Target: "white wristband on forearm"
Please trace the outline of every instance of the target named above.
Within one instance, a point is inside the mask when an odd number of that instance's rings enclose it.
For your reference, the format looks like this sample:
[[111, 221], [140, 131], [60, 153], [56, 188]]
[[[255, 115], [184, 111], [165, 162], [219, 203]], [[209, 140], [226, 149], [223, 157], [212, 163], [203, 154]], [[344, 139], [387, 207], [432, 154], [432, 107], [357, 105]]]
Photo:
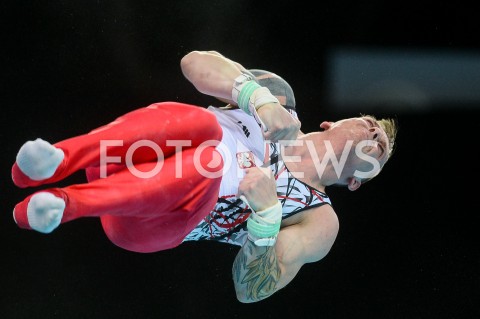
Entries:
[[256, 83], [250, 75], [243, 73], [235, 79], [232, 90], [232, 100], [245, 112], [250, 115], [253, 115], [254, 111], [259, 109], [262, 106], [268, 103], [279, 103], [278, 99], [272, 95], [269, 89], [265, 87], [261, 87], [258, 83]]
[[252, 211], [247, 221], [248, 237], [251, 240], [258, 246], [272, 246], [275, 244], [276, 238], [279, 232], [282, 216], [282, 205], [278, 200], [275, 205], [264, 210], [256, 212]]

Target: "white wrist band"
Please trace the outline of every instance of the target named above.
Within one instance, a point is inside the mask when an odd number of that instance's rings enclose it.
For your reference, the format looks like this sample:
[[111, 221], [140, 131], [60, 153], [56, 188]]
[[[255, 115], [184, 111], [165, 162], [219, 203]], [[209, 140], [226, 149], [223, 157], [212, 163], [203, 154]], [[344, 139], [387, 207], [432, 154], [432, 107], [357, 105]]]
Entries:
[[[248, 238], [258, 246], [272, 246], [276, 243], [276, 238], [279, 232], [282, 218], [282, 206], [279, 200], [276, 204], [268, 208], [258, 212], [252, 211], [247, 221]], [[239, 197], [249, 206], [251, 206], [243, 195]]]
[[271, 94], [270, 90], [266, 87], [262, 87], [256, 82], [253, 79], [250, 75], [242, 73], [234, 81], [232, 89], [232, 100], [245, 112], [250, 115], [254, 114], [254, 110], [258, 110], [262, 106], [268, 103], [279, 103], [278, 99]]

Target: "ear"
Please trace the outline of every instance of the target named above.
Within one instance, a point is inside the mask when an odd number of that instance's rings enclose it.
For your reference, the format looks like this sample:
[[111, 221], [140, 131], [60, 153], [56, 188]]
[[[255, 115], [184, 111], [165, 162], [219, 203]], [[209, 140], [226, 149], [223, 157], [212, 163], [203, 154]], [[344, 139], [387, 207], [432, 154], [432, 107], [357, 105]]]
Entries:
[[354, 178], [351, 178], [348, 183], [348, 188], [350, 191], [354, 191], [356, 190], [361, 186], [361, 182]]
[[325, 121], [320, 124], [320, 128], [322, 128], [324, 130], [328, 130], [331, 126], [334, 123], [332, 122]]

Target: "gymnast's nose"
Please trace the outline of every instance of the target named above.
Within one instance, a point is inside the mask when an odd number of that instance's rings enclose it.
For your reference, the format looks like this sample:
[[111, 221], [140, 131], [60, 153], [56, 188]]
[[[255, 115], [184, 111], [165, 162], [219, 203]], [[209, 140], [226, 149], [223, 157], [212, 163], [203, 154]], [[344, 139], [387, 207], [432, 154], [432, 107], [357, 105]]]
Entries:
[[369, 130], [371, 134], [371, 139], [375, 141], [379, 142], [381, 134], [380, 133], [380, 129], [377, 127], [373, 127], [369, 129]]

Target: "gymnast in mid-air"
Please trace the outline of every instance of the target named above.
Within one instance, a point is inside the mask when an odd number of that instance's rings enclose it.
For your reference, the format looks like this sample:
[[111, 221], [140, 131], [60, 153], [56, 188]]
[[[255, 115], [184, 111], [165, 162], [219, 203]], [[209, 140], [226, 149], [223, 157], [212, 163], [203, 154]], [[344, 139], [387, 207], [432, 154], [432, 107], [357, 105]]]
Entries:
[[[53, 185], [36, 191], [14, 207], [14, 219], [19, 227], [49, 234], [62, 224], [83, 217], [99, 217], [106, 236], [117, 246], [134, 252], [149, 253], [173, 248], [186, 241], [213, 240], [240, 246], [232, 268], [233, 280], [238, 299], [242, 302], [255, 302], [267, 298], [288, 284], [305, 264], [319, 261], [330, 251], [339, 230], [339, 222], [326, 188], [333, 185], [342, 186], [354, 191], [379, 174], [393, 153], [397, 124], [390, 118], [380, 119], [367, 115], [335, 121], [320, 121], [319, 131], [306, 134], [301, 131], [292, 88], [284, 79], [274, 73], [258, 69], [248, 69], [215, 51], [191, 51], [180, 60], [182, 72], [198, 91], [226, 102], [224, 107], [204, 107], [176, 102], [159, 102], [132, 111], [105, 125], [83, 135], [52, 143], [39, 138], [26, 142], [21, 146], [12, 169], [12, 180], [20, 188]], [[85, 170], [87, 182], [60, 188], [54, 184], [80, 170]]]

